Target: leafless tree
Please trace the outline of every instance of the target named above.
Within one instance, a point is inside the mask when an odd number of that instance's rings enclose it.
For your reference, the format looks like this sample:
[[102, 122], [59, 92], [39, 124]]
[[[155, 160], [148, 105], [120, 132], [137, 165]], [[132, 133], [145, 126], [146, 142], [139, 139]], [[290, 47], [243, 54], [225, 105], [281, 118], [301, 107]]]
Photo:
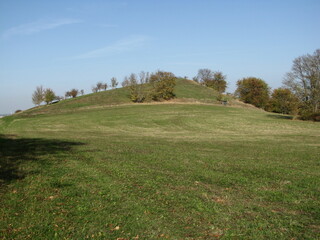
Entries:
[[113, 89], [117, 87], [118, 83], [116, 78], [114, 77], [112, 77], [111, 80], [111, 85]]
[[99, 92], [98, 91], [98, 88], [95, 86], [92, 87], [92, 92], [95, 93]]
[[96, 85], [97, 90], [99, 91], [103, 89], [103, 86], [102, 88], [103, 84], [102, 82], [98, 82]]
[[130, 86], [130, 82], [127, 76], [125, 76], [125, 77], [122, 83], [121, 82], [122, 87], [126, 87]]
[[305, 104], [305, 106], [310, 108], [313, 113], [317, 113], [320, 109], [320, 49], [317, 49], [312, 55], [308, 54], [294, 59], [292, 69], [286, 76], [283, 82], [284, 85], [294, 92], [299, 99]]
[[43, 103], [44, 99], [44, 90], [42, 86], [38, 86], [34, 92], [32, 96], [32, 100], [35, 105], [40, 105], [42, 101]]

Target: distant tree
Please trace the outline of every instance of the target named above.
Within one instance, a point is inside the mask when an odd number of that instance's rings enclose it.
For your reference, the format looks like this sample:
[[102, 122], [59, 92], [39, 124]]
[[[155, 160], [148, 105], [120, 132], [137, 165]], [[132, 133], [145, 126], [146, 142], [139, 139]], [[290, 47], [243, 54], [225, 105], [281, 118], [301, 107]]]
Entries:
[[81, 88], [80, 92], [83, 97], [84, 94], [84, 90], [82, 89]]
[[266, 82], [261, 79], [253, 77], [247, 77], [249, 78], [244, 78], [241, 80], [237, 81], [237, 88], [235, 94], [235, 95], [239, 97], [242, 102], [248, 103], [260, 108], [264, 108], [266, 107], [269, 100], [269, 88]]
[[206, 84], [204, 83], [213, 79], [213, 72], [209, 69], [200, 69], [199, 68], [198, 73], [196, 77], [194, 77], [194, 81], [198, 82], [204, 85]]
[[105, 92], [106, 91], [108, 87], [107, 83], [103, 83], [105, 84], [102, 84], [102, 88]]
[[78, 89], [72, 89], [70, 92], [71, 97], [73, 98], [77, 97], [78, 93], [79, 93]]
[[317, 49], [312, 55], [308, 54], [294, 59], [293, 64], [291, 71], [287, 75], [283, 82], [285, 86], [291, 90], [300, 100], [303, 103], [301, 107], [301, 111], [311, 115], [320, 112], [320, 49]]
[[144, 84], [149, 83], [150, 80], [150, 76], [149, 72], [146, 72], [142, 71], [139, 73], [140, 83], [140, 84]]
[[17, 110], [14, 112], [15, 114], [23, 111], [19, 109], [20, 110]]
[[125, 77], [121, 84], [123, 86], [121, 87], [126, 87], [130, 86], [130, 82], [127, 76], [125, 76]]
[[65, 94], [65, 98], [67, 98], [71, 97], [71, 95], [70, 91], [67, 91]]
[[277, 88], [279, 89], [274, 89], [269, 102], [268, 107], [268, 111], [285, 114], [297, 114], [298, 109], [299, 105], [299, 100], [289, 89], [281, 88]]
[[111, 86], [113, 89], [117, 87], [118, 83], [116, 78], [114, 77], [112, 77], [111, 80]]
[[225, 92], [227, 86], [226, 77], [222, 72], [218, 71], [214, 72], [209, 69], [199, 69], [197, 77], [194, 78], [194, 81], [199, 82], [207, 87], [215, 89], [217, 91], [221, 94], [224, 92]]
[[49, 88], [45, 90], [44, 95], [44, 101], [48, 104], [52, 102], [54, 100], [55, 100], [56, 97], [55, 94], [52, 89]]
[[44, 90], [42, 86], [38, 86], [34, 92], [32, 96], [32, 100], [35, 105], [40, 105], [44, 100]]
[[146, 93], [144, 87], [146, 87], [142, 84], [139, 84], [136, 74], [132, 73], [127, 80], [128, 80], [128, 84], [130, 88], [130, 95], [131, 101], [140, 103], [144, 101], [146, 98]]
[[92, 92], [95, 93], [97, 93], [99, 91], [98, 87], [94, 86], [92, 88]]
[[98, 82], [96, 85], [97, 90], [99, 91], [103, 89], [103, 83], [102, 82]]
[[169, 100], [175, 97], [174, 90], [174, 88], [176, 84], [176, 78], [174, 74], [170, 72], [158, 71], [150, 76], [150, 83], [151, 83], [153, 87], [152, 94], [152, 99], [157, 101], [162, 100]]

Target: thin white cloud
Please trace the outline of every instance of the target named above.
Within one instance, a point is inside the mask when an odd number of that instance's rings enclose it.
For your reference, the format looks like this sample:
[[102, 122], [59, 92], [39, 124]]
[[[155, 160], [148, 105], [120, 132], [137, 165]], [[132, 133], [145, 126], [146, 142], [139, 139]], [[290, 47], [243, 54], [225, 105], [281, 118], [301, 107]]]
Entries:
[[72, 57], [72, 59], [84, 59], [102, 57], [108, 56], [112, 54], [116, 54], [133, 50], [143, 46], [149, 38], [145, 36], [130, 36], [130, 37], [118, 41], [105, 47], [97, 49]]
[[44, 21], [44, 20], [34, 22], [20, 25], [9, 29], [4, 32], [3, 31], [2, 37], [4, 38], [8, 38], [17, 35], [28, 35], [46, 30], [53, 29], [61, 26], [73, 24], [82, 22], [81, 20], [75, 19], [64, 18], [62, 19], [57, 19], [48, 21], [48, 20]]

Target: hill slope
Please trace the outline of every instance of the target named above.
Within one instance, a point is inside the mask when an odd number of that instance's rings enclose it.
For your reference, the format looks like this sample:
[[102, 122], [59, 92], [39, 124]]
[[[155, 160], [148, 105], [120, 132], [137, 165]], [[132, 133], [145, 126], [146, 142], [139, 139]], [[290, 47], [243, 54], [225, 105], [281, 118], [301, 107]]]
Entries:
[[[94, 93], [89, 94], [75, 98], [63, 100], [58, 103], [47, 106], [42, 106], [33, 108], [24, 112], [23, 114], [55, 113], [60, 112], [72, 112], [92, 108], [97, 108], [105, 106], [110, 106], [124, 104], [133, 104], [130, 100], [130, 90], [128, 87], [116, 89]], [[218, 93], [212, 89], [202, 86], [193, 81], [184, 79], [178, 79], [175, 89], [176, 99], [175, 97], [174, 102], [191, 102], [210, 103], [215, 104], [219, 103], [217, 100]], [[242, 104], [232, 100], [232, 98], [229, 98], [232, 105], [240, 105]]]

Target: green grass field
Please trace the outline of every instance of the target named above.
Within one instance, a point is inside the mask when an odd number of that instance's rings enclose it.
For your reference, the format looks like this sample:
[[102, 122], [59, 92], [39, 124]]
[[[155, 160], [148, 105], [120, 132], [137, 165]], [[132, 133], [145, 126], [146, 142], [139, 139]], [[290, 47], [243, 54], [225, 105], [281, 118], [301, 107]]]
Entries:
[[[28, 111], [22, 114], [0, 119], [0, 160], [1, 169], [0, 205], [0, 239], [187, 239], [320, 239], [320, 123], [289, 120], [290, 117], [269, 113], [255, 109], [198, 104], [177, 104], [132, 104], [99, 108], [84, 108], [79, 106], [78, 111], [58, 111], [56, 106], [38, 109]], [[45, 115], [43, 109], [48, 109]]]

